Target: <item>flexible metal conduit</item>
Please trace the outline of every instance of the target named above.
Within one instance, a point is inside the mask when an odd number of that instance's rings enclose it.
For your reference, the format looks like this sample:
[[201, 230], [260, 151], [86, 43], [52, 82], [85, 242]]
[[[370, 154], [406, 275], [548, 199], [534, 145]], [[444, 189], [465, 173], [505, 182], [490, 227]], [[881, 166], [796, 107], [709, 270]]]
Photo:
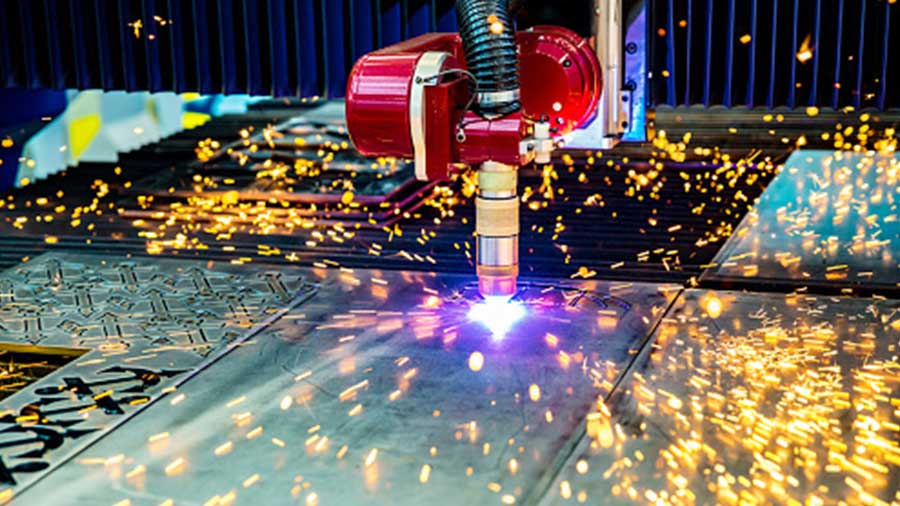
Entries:
[[478, 81], [478, 112], [485, 116], [504, 116], [520, 109], [519, 92], [519, 66], [513, 21], [508, 12], [508, 0], [459, 0], [456, 4], [457, 20], [465, 54], [467, 67]]

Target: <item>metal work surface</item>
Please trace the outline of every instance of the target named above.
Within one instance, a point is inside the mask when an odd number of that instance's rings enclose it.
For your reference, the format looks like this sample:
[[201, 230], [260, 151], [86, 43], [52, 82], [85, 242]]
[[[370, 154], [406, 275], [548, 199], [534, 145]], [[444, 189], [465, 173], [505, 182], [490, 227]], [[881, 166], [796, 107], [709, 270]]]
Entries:
[[684, 293], [660, 325], [651, 346], [647, 347], [610, 400], [587, 420], [587, 436], [572, 455], [542, 504], [562, 504], [573, 501], [608, 504], [897, 504], [900, 481], [900, 449], [897, 442], [900, 363], [896, 348], [900, 333], [900, 301], [691, 290]]
[[[0, 273], [0, 346], [4, 377], [26, 379], [16, 384], [17, 393], [0, 401], [0, 481], [4, 486], [0, 499], [82, 448], [121, 421], [211, 355], [278, 315], [312, 290], [301, 273], [272, 272], [259, 267], [164, 259], [136, 260], [119, 257], [47, 254]], [[67, 357], [47, 374], [29, 378], [10, 357], [31, 357], [27, 364], [61, 362], [50, 357]]]
[[729, 280], [776, 281], [795, 285], [820, 284], [842, 287], [864, 286], [891, 289], [900, 287], [900, 175], [900, 157], [894, 155], [825, 151], [796, 151], [787, 161], [783, 170], [769, 185], [754, 210], [747, 214], [739, 227], [716, 257], [714, 266], [704, 274], [704, 280]]
[[75, 503], [83, 505], [227, 504], [254, 501], [264, 504], [501, 504], [535, 502], [575, 442], [586, 414], [606, 395], [679, 291], [678, 286], [584, 281], [571, 286], [528, 285], [517, 297], [525, 315], [505, 333], [501, 330], [502, 309], [474, 321], [480, 309], [468, 277], [405, 272], [289, 269], [321, 282], [316, 295], [249, 341], [233, 350], [28, 490], [20, 499], [33, 504]]

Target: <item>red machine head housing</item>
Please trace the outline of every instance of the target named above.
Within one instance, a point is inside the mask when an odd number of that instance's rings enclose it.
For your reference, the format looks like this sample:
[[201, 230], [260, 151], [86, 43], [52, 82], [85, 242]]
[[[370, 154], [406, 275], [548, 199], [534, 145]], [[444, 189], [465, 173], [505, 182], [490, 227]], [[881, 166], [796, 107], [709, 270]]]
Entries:
[[346, 113], [349, 133], [357, 149], [362, 153], [373, 156], [390, 156], [415, 159], [417, 177], [424, 180], [445, 180], [455, 164], [474, 165], [489, 161], [519, 166], [528, 162], [536, 145], [522, 142], [534, 133], [534, 124], [539, 121], [548, 122], [550, 138], [565, 135], [590, 120], [595, 113], [601, 90], [601, 72], [595, 54], [585, 39], [563, 27], [540, 26], [516, 34], [520, 65], [521, 111], [502, 117], [484, 118], [471, 110], [472, 88], [471, 75], [466, 72], [465, 56], [459, 36], [455, 34], [427, 34], [363, 56], [352, 69], [347, 88]]

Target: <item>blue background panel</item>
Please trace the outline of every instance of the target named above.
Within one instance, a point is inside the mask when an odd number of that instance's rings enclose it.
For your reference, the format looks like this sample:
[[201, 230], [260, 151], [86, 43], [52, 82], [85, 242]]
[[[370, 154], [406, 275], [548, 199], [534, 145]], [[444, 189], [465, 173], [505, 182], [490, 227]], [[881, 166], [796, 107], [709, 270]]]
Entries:
[[[900, 67], [890, 64], [900, 50], [900, 4], [876, 0], [650, 0], [650, 105], [712, 105], [763, 107], [808, 107], [896, 109], [900, 106]], [[798, 58], [806, 48], [810, 52]]]
[[453, 0], [89, 0], [74, 2], [51, 0], [5, 0], [0, 3], [0, 87], [166, 91], [284, 96], [314, 96], [343, 97], [349, 68], [363, 54], [412, 36], [437, 30], [456, 31]]

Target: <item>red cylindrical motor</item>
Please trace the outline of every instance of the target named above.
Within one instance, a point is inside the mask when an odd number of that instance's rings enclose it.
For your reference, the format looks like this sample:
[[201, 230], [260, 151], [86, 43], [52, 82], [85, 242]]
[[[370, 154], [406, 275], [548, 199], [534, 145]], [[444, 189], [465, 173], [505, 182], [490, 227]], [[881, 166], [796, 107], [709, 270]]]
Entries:
[[373, 53], [362, 57], [351, 72], [347, 91], [346, 112], [349, 132], [354, 145], [362, 154], [373, 156], [389, 156], [413, 158], [413, 147], [410, 135], [409, 103], [411, 80], [416, 64], [421, 54], [410, 53], [402, 54], [385, 54]]
[[[441, 162], [475, 164], [490, 160], [513, 164], [521, 160], [517, 139], [525, 138], [528, 124], [544, 119], [550, 123], [552, 136], [556, 137], [570, 132], [592, 118], [599, 100], [601, 81], [599, 64], [587, 40], [564, 28], [549, 26], [540, 26], [516, 34], [521, 68], [520, 91], [522, 106], [520, 113], [501, 118], [484, 119], [471, 113], [460, 123], [469, 94], [448, 92], [414, 100], [416, 68], [425, 53], [446, 53], [446, 57], [434, 72], [466, 69], [460, 37], [456, 34], [427, 34], [364, 56], [355, 64], [348, 81], [346, 111], [349, 133], [357, 149], [366, 155], [415, 158], [417, 135], [421, 150], [440, 152], [450, 158]], [[436, 144], [448, 144], [448, 149], [441, 149]], [[522, 123], [522, 128], [515, 127], [514, 122]], [[428, 171], [439, 176], [442, 171]], [[455, 126], [462, 123], [461, 133]]]
[[[368, 156], [391, 156], [403, 158], [413, 158], [414, 154], [410, 120], [413, 79], [418, 62], [426, 51], [440, 51], [454, 53], [458, 50], [459, 38], [454, 34], [427, 34], [363, 56], [355, 64], [348, 79], [346, 103], [346, 117], [349, 134], [357, 150]], [[445, 60], [440, 70], [462, 67], [457, 59], [453, 57]]]

